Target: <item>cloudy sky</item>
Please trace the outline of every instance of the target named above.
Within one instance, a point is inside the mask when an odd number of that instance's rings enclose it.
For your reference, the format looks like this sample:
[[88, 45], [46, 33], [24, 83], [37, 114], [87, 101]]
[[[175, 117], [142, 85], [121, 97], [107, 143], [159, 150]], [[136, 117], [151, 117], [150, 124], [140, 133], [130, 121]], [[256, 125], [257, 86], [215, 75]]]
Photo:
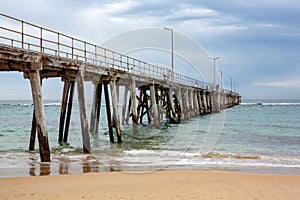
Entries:
[[[254, 0], [250, 1], [238, 0], [225, 1], [209, 0], [190, 0], [182, 1], [160, 0], [145, 0], [141, 1], [133, 0], [118, 1], [96, 0], [85, 1], [75, 0], [11, 0], [7, 1], [1, 0], [0, 12], [11, 16], [89, 41], [96, 44], [100, 44], [122, 33], [136, 29], [168, 27], [179, 33], [191, 38], [206, 50], [208, 55], [221, 57], [217, 61], [217, 67], [223, 71], [225, 80], [232, 77], [244, 99], [264, 98], [281, 99], [300, 99], [300, 4], [298, 0]], [[0, 72], [0, 99], [31, 99], [29, 82], [22, 79], [22, 74]], [[54, 91], [61, 86], [59, 81], [45, 81], [44, 87], [49, 88], [45, 98], [51, 99], [60, 98], [60, 94]]]

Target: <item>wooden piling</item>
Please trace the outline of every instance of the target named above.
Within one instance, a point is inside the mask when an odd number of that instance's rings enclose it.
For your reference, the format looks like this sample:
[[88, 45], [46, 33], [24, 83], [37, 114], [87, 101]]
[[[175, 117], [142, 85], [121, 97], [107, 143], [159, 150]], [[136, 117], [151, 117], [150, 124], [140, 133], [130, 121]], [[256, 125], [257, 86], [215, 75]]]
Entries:
[[125, 123], [125, 118], [126, 112], [127, 102], [128, 92], [128, 88], [126, 85], [124, 88], [124, 89], [123, 105], [122, 106], [122, 120], [121, 122], [123, 126]]
[[134, 78], [133, 80], [132, 78], [130, 90], [131, 96], [131, 101], [132, 117], [133, 131], [134, 133], [138, 133], [138, 120], [136, 102], [136, 86]]
[[158, 119], [159, 124], [161, 124], [161, 121], [160, 118], [161, 120], [160, 116], [161, 110], [160, 112], [161, 106], [161, 102], [159, 93], [159, 89], [155, 87], [155, 99], [157, 107]]
[[189, 120], [191, 116], [189, 102], [189, 91], [187, 88], [185, 92], [185, 96], [186, 110], [186, 115], [188, 120]]
[[180, 86], [177, 90], [176, 94], [179, 104], [181, 112], [181, 120], [182, 122], [185, 118], [185, 116], [183, 110], [183, 106], [182, 93], [181, 88]]
[[216, 112], [220, 112], [221, 108], [220, 95], [220, 89], [218, 84], [216, 87], [216, 92], [215, 90], [216, 94], [216, 98], [215, 96], [216, 102]]
[[77, 78], [77, 86], [78, 100], [80, 113], [80, 117], [82, 134], [83, 147], [84, 153], [90, 153], [91, 151], [90, 141], [89, 134], [88, 119], [87, 115], [85, 99], [84, 86], [84, 78], [83, 69], [81, 69], [78, 71]]
[[102, 84], [98, 83], [95, 83], [94, 88], [94, 93], [92, 107], [91, 111], [90, 128], [90, 132], [96, 133], [98, 132], [99, 122], [101, 107], [102, 88]]
[[201, 115], [203, 114], [202, 104], [201, 97], [201, 92], [202, 91], [198, 90], [196, 92], [197, 97], [197, 101], [199, 110], [198, 109], [199, 115]]
[[31, 129], [31, 133], [29, 147], [29, 151], [34, 151], [35, 146], [36, 132], [37, 131], [36, 127], [36, 123], [35, 112], [33, 108], [32, 124]]
[[125, 119], [126, 123], [127, 125], [129, 122], [130, 117], [131, 113], [130, 109], [131, 111], [131, 97], [129, 97], [129, 100], [126, 114], [126, 121]]
[[65, 81], [62, 95], [61, 110], [60, 115], [59, 132], [58, 142], [62, 144], [64, 131], [65, 122], [66, 110], [68, 97], [70, 85], [69, 81]]
[[96, 113], [97, 107], [97, 102], [96, 104], [98, 96], [97, 91], [98, 91], [97, 89], [98, 83], [94, 83], [94, 88], [93, 97], [91, 110], [90, 123], [90, 128], [89, 126], [90, 130], [88, 131], [93, 132], [94, 132], [95, 124]]
[[44, 109], [42, 95], [42, 91], [41, 87], [39, 70], [31, 70], [29, 74], [33, 100], [35, 113], [36, 124], [38, 132], [39, 147], [40, 153], [41, 162], [50, 162], [50, 151], [48, 139], [48, 135], [46, 129], [46, 125]]
[[154, 123], [155, 128], [159, 128], [160, 126], [158, 111], [157, 106], [156, 99], [155, 95], [156, 95], [155, 89], [155, 85], [153, 84], [151, 84], [150, 87], [150, 97], [152, 109], [153, 113]]
[[68, 139], [68, 136], [70, 123], [72, 110], [73, 102], [74, 93], [75, 81], [70, 81], [70, 85], [69, 96], [67, 112], [65, 124], [64, 133], [63, 142], [66, 143]]
[[103, 86], [104, 88], [105, 99], [106, 107], [107, 117], [107, 121], [108, 125], [109, 133], [110, 142], [113, 143], [114, 143], [113, 130], [112, 125], [111, 114], [110, 107], [110, 103], [108, 89], [108, 82], [104, 82]]
[[173, 98], [172, 89], [170, 88], [166, 91], [168, 92], [167, 96], [168, 95], [167, 97], [169, 106], [170, 106], [169, 113], [170, 119], [170, 123], [177, 123], [175, 112], [174, 102]]
[[117, 135], [117, 139], [118, 143], [122, 143], [122, 137], [120, 125], [120, 118], [118, 104], [118, 94], [117, 89], [116, 82], [115, 80], [111, 80], [110, 82], [111, 96], [112, 98], [113, 114], [114, 127], [115, 127]]
[[97, 90], [98, 90], [97, 94], [98, 94], [97, 100], [96, 104], [97, 103], [96, 117], [95, 121], [95, 125], [94, 132], [97, 133], [98, 133], [99, 126], [100, 116], [101, 109], [102, 93], [102, 84], [99, 83], [97, 86]]
[[193, 98], [194, 107], [195, 111], [195, 115], [199, 115], [199, 106], [197, 98], [197, 91], [195, 88], [192, 92]]
[[207, 93], [206, 98], [207, 96], [207, 104], [209, 109], [209, 113], [212, 113], [213, 108], [212, 107], [212, 90], [211, 90]]
[[[29, 151], [34, 151], [35, 145], [36, 135], [37, 129], [36, 124], [35, 111], [33, 107], [33, 113], [32, 120], [31, 131], [30, 140], [29, 147]], [[42, 86], [42, 78], [41, 80], [41, 88]]]
[[195, 117], [195, 110], [194, 103], [193, 90], [191, 89], [188, 90], [189, 97], [190, 107], [191, 113], [191, 117]]

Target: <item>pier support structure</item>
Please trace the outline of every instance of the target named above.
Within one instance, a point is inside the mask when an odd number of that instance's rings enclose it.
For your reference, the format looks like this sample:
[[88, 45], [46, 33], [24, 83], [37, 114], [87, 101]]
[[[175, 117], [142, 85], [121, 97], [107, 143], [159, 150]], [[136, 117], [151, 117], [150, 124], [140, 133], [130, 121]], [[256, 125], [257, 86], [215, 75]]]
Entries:
[[41, 79], [40, 75], [39, 70], [42, 69], [42, 63], [33, 63], [31, 69], [29, 73], [30, 82], [34, 107], [35, 120], [38, 134], [39, 148], [41, 161], [44, 162], [50, 162], [50, 151], [48, 139], [48, 136], [46, 128], [46, 123], [44, 109], [42, 96]]

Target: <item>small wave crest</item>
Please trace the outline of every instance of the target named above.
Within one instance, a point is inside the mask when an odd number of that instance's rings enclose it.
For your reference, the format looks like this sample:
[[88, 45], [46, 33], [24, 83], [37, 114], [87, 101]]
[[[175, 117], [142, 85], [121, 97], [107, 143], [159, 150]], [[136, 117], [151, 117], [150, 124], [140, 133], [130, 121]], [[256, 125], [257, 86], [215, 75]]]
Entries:
[[261, 159], [261, 157], [256, 155], [245, 155], [233, 154], [229, 154], [213, 153], [207, 153], [209, 154], [204, 154], [203, 153], [202, 158], [214, 158], [219, 159], [224, 158], [241, 159], [259, 160]]

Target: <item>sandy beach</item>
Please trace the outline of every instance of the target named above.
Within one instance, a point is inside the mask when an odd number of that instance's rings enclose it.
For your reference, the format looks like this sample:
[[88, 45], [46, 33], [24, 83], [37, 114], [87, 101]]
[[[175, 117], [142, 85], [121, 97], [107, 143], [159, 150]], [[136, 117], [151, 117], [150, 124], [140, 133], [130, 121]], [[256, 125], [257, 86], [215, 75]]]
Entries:
[[233, 172], [205, 171], [165, 171], [163, 172], [135, 173], [117, 172], [92, 173], [55, 176], [30, 177], [12, 178], [4, 178], [0, 179], [0, 200], [13, 199], [273, 199], [300, 199], [300, 176], [290, 175], [252, 174]]

